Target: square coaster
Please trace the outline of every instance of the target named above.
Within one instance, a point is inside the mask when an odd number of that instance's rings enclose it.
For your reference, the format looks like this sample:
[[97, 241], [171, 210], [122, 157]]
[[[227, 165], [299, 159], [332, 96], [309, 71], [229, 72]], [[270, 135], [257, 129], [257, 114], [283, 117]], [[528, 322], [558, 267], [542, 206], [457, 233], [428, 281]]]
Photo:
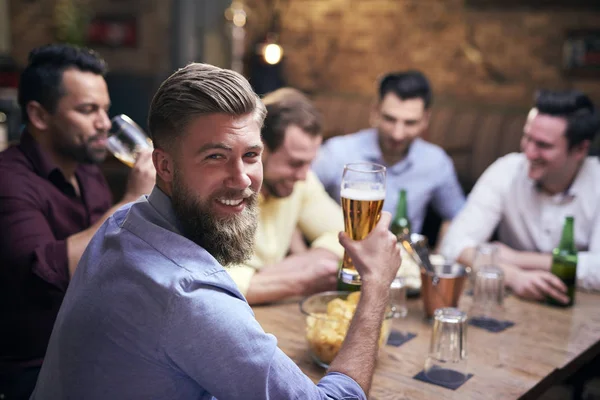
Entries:
[[485, 317], [473, 317], [468, 320], [470, 325], [484, 329], [490, 332], [496, 333], [501, 332], [515, 325], [515, 323], [511, 321], [505, 320], [507, 321], [498, 320], [493, 318]]
[[433, 380], [428, 377], [423, 370], [412, 378], [418, 380], [453, 390], [455, 390], [461, 386], [473, 376], [473, 374], [468, 374], [465, 376], [459, 372], [449, 369], [437, 367], [433, 367], [429, 374], [435, 379]]
[[390, 335], [387, 341], [387, 345], [398, 347], [412, 339], [417, 336], [416, 334], [408, 332], [402, 332], [395, 330], [393, 330], [390, 334]]

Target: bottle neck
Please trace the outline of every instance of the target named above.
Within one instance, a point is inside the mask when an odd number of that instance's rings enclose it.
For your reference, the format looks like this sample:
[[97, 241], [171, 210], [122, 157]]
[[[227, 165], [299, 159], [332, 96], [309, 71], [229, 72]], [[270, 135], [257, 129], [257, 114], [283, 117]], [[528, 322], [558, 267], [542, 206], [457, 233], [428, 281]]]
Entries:
[[402, 217], [403, 218], [408, 218], [407, 211], [406, 191], [401, 191], [397, 207], [396, 218]]
[[572, 218], [567, 218], [564, 225], [562, 234], [561, 239], [559, 243], [559, 249], [564, 250], [575, 251], [574, 236], [574, 222]]

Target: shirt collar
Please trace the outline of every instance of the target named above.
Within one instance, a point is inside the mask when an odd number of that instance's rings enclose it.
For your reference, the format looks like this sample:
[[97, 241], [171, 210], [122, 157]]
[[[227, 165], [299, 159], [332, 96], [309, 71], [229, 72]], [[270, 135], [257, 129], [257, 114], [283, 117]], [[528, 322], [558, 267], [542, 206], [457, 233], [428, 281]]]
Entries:
[[[54, 163], [49, 155], [42, 149], [40, 145], [26, 128], [21, 135], [19, 147], [28, 160], [30, 161], [35, 173], [51, 182], [61, 191], [71, 197], [76, 197], [75, 189], [71, 183], [67, 181], [59, 167]], [[77, 167], [75, 174], [81, 183], [81, 177], [82, 170], [86, 170], [87, 166], [79, 164]]]
[[30, 161], [36, 173], [45, 178], [50, 179], [51, 175], [56, 171], [60, 171], [58, 167], [54, 164], [49, 155], [45, 153], [39, 144], [29, 132], [25, 129], [22, 133], [20, 140], [19, 147], [20, 149]]
[[[575, 178], [571, 184], [564, 192], [553, 195], [550, 197], [555, 197], [560, 200], [566, 200], [574, 198], [579, 194], [586, 190], [586, 185], [585, 181], [589, 162], [593, 162], [596, 161], [594, 157], [587, 157], [583, 162], [580, 167], [577, 173]], [[545, 193], [539, 183], [527, 177], [532, 186], [536, 191], [540, 193]]]
[[[373, 128], [370, 131], [369, 140], [365, 142], [362, 150], [365, 157], [368, 161], [380, 164], [385, 166], [386, 165], [382, 155], [381, 149], [379, 145], [377, 130]], [[412, 166], [417, 156], [418, 150], [422, 143], [422, 138], [416, 138], [409, 147], [406, 157], [393, 165], [385, 167], [390, 172], [388, 173], [399, 174]]]
[[376, 129], [370, 129], [369, 131], [370, 135], [368, 136], [368, 140], [363, 144], [362, 149], [364, 155], [367, 160], [375, 163], [384, 164], [383, 158], [379, 144], [378, 139], [378, 135]]
[[570, 186], [564, 193], [574, 197], [575, 197], [579, 194], [585, 192], [587, 175], [589, 171], [591, 163], [598, 162], [598, 160], [596, 157], [587, 157], [582, 163], [580, 167], [574, 180]]
[[168, 225], [164, 226], [173, 232], [181, 235], [180, 224], [172, 206], [171, 198], [158, 187], [156, 184], [148, 197], [148, 202], [157, 212]]

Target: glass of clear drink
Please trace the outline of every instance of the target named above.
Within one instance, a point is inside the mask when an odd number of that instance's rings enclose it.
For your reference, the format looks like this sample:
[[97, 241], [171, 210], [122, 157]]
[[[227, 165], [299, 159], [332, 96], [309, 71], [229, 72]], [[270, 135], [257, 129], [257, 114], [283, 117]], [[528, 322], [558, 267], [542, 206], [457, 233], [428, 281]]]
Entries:
[[126, 115], [122, 114], [115, 116], [112, 120], [112, 125], [107, 142], [107, 148], [113, 155], [127, 166], [132, 167], [135, 163], [139, 152], [145, 149], [152, 149], [153, 145], [151, 140], [139, 126], [130, 118]]
[[[341, 184], [341, 198], [344, 217], [345, 231], [352, 240], [362, 240], [371, 232], [379, 220], [385, 196], [386, 184], [386, 168], [382, 165], [371, 163], [351, 163], [345, 165]], [[343, 283], [351, 285], [361, 285], [360, 277], [347, 253], [345, 252], [339, 278]]]

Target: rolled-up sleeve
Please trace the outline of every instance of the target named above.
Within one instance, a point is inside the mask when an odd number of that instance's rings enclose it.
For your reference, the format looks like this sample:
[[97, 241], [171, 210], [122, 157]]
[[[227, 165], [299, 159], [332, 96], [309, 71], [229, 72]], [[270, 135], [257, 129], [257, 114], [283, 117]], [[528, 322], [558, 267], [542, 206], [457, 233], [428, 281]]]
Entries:
[[323, 186], [313, 173], [309, 173], [305, 182], [304, 191], [303, 202], [299, 219], [298, 225], [301, 231], [311, 243], [311, 248], [323, 248], [332, 252], [341, 258], [343, 255], [343, 249], [339, 242], [338, 236], [340, 231], [344, 231], [343, 214], [341, 207], [328, 195]]
[[65, 240], [57, 240], [32, 190], [25, 183], [19, 185], [0, 185], [0, 228], [3, 232], [0, 236], [0, 254], [5, 268], [5, 272], [18, 281], [25, 279], [29, 273], [33, 273], [45, 281], [65, 291], [69, 281], [67, 247]]
[[276, 337], [264, 332], [247, 303], [219, 289], [205, 286], [179, 295], [172, 301], [162, 342], [167, 358], [172, 366], [193, 379], [215, 397], [221, 399], [296, 399], [300, 400], [325, 399], [366, 399], [365, 393], [354, 380], [340, 373], [329, 373], [316, 385], [303, 373], [295, 363], [278, 348]]
[[501, 160], [498, 160], [487, 169], [478, 181], [469, 196], [465, 205], [460, 212], [454, 219], [442, 243], [441, 252], [447, 259], [456, 260], [464, 249], [476, 246], [489, 240], [501, 219], [504, 203], [507, 179], [502, 179], [504, 173], [502, 169]]

